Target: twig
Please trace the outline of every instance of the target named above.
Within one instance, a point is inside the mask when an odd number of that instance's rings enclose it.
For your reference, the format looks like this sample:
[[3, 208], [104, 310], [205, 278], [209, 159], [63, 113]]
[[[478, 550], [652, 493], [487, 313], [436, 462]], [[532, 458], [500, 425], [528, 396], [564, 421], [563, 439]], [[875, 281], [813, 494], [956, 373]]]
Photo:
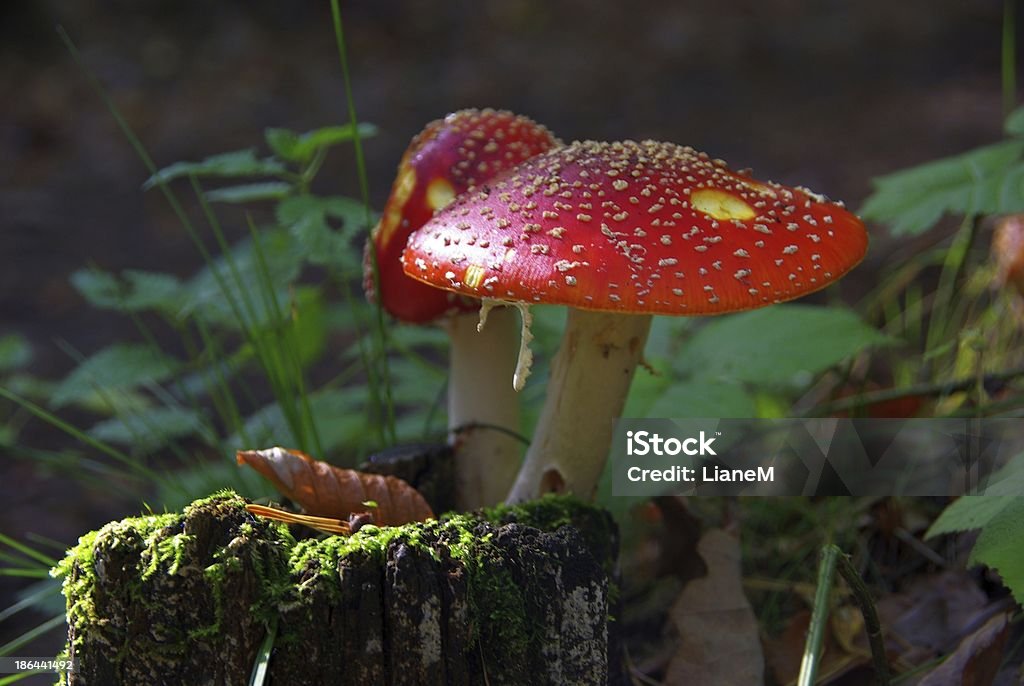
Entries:
[[[867, 392], [854, 396], [843, 397], [831, 402], [818, 405], [811, 410], [816, 415], [827, 415], [837, 412], [886, 401], [915, 396], [943, 396], [975, 387], [978, 382], [977, 375], [966, 378], [944, 382], [926, 383], [896, 388]], [[1024, 376], [1024, 367], [1016, 367], [1011, 369], [987, 374], [983, 376], [983, 384], [1006, 381]]]
[[837, 558], [838, 570], [851, 589], [854, 598], [863, 616], [870, 646], [877, 682], [882, 686], [889, 686], [890, 678], [882, 628], [871, 595], [862, 579], [848, 557], [835, 544], [829, 544], [825, 550], [826, 554], [831, 550], [833, 555]]

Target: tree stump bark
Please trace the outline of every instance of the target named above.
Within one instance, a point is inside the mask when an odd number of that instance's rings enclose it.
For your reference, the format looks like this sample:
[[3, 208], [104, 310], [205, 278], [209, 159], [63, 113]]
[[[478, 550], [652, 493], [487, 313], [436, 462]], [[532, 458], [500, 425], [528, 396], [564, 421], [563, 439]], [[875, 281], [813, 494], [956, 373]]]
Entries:
[[617, 553], [617, 530], [608, 514], [567, 498], [549, 497], [533, 503], [392, 528], [365, 527], [353, 536], [297, 541], [284, 526], [251, 516], [238, 495], [223, 493], [192, 504], [183, 513], [134, 518], [113, 523], [82, 538], [60, 565], [68, 606], [69, 654], [77, 660], [77, 671], [66, 678], [71, 685], [168, 684], [247, 684], [262, 645], [273, 635], [267, 684], [617, 684], [622, 678], [618, 643], [609, 641], [609, 581]]

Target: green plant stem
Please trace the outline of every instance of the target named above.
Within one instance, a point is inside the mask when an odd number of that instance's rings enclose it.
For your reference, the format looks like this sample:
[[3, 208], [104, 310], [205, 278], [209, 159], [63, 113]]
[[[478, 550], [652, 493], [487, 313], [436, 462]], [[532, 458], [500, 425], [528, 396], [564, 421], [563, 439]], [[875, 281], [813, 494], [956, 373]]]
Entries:
[[935, 349], [947, 343], [945, 339], [949, 333], [950, 309], [955, 300], [954, 291], [963, 273], [967, 256], [976, 236], [979, 219], [977, 215], [966, 215], [960, 228], [947, 251], [933, 302], [933, 306], [927, 332], [923, 358], [928, 359]]
[[823, 649], [823, 639], [826, 632], [832, 586], [837, 562], [840, 552], [836, 546], [829, 544], [822, 549], [818, 571], [813, 609], [796, 686], [812, 686], [815, 682]]
[[[207, 381], [210, 391], [210, 395], [213, 400], [226, 424], [237, 432], [245, 445], [252, 445], [252, 441], [248, 434], [238, 406], [221, 366], [216, 361], [222, 357], [218, 354], [219, 346], [201, 317], [194, 317], [196, 329], [203, 343], [204, 349], [209, 351], [213, 361], [201, 372], [205, 378], [211, 369], [215, 377], [214, 382]], [[255, 406], [254, 396], [249, 392], [248, 397]], [[192, 339], [186, 338], [190, 343]]]
[[[291, 383], [293, 393], [299, 400], [302, 415], [295, 420], [300, 424], [304, 424], [301, 433], [296, 430], [295, 434], [305, 437], [307, 428], [316, 454], [322, 457], [324, 453], [310, 403], [301, 362], [297, 353], [299, 342], [295, 338], [295, 330], [290, 320], [285, 317], [274, 290], [272, 279], [256, 228], [251, 217], [247, 217], [248, 224], [258, 265], [262, 276], [261, 282], [264, 286], [265, 296], [275, 320], [282, 330], [282, 336], [276, 340], [279, 344], [279, 352], [284, 359], [283, 363], [291, 366], [291, 374], [284, 367], [282, 376]], [[291, 402], [293, 397], [279, 398], [279, 402]]]
[[1003, 7], [1001, 58], [1002, 99], [1004, 119], [1014, 110], [1016, 102], [1016, 47], [1015, 8], [1017, 0], [1004, 0]]
[[890, 682], [888, 663], [886, 655], [882, 629], [871, 594], [850, 560], [837, 546], [831, 544], [826, 547], [826, 551], [831, 550], [836, 559], [838, 570], [852, 591], [853, 597], [863, 616], [872, 656], [876, 679], [880, 686], [888, 686]]
[[[361, 195], [365, 213], [365, 222], [368, 227], [372, 225], [372, 215], [370, 207], [369, 190], [364, 157], [358, 126], [358, 121], [352, 89], [342, 22], [338, 0], [331, 0], [332, 19], [340, 65], [342, 73], [349, 118], [353, 131], [353, 147], [355, 155]], [[375, 330], [374, 343], [376, 348], [375, 363], [380, 365], [380, 376], [383, 389], [383, 399], [385, 423], [384, 433], [392, 444], [396, 440], [394, 407], [387, 358], [388, 344], [383, 309], [378, 301], [374, 304], [375, 314]], [[371, 241], [371, 263], [375, 288], [379, 289], [379, 267], [375, 250]]]

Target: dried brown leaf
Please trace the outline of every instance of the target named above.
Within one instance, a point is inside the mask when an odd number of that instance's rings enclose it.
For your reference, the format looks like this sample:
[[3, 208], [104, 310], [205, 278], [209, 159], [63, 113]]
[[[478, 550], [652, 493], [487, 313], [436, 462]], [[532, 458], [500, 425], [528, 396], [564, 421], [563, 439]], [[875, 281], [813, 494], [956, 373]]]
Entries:
[[919, 686], [944, 686], [948, 684], [960, 684], [964, 686], [990, 686], [999, 670], [1004, 656], [1003, 651], [1008, 635], [1009, 625], [1005, 613], [991, 618], [982, 626], [963, 640], [954, 653], [939, 666], [919, 682]]
[[743, 591], [740, 564], [741, 556], [738, 539], [720, 529], [711, 529], [698, 541], [697, 550], [707, 567], [706, 575], [687, 584], [670, 611], [670, 622], [679, 635], [679, 647], [669, 665], [664, 683], [692, 686], [731, 684], [759, 684], [764, 682], [764, 662], [757, 621]]
[[[337, 467], [315, 459], [299, 451], [275, 447], [267, 450], [239, 451], [236, 456], [238, 464], [248, 464], [274, 483], [281, 493], [297, 502], [311, 516], [347, 519], [350, 513], [368, 511], [372, 512], [374, 525], [395, 526], [415, 521], [422, 521], [433, 517], [432, 510], [417, 490], [397, 477], [365, 473]], [[376, 507], [365, 504], [372, 501]]]

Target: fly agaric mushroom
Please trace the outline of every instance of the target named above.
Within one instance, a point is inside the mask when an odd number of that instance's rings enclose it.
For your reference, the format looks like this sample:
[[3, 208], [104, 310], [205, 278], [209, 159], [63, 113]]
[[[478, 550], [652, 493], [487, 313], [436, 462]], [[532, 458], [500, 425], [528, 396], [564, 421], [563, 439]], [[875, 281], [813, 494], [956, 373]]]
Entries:
[[[422, 284], [404, 275], [399, 258], [409, 235], [459, 195], [559, 143], [545, 127], [525, 117], [499, 110], [462, 110], [430, 123], [413, 139], [402, 160], [380, 223], [373, 229], [364, 260], [364, 283], [367, 294], [398, 320], [413, 323], [437, 322], [446, 328], [450, 338], [450, 367], [448, 419], [455, 445], [457, 505], [463, 510], [501, 502], [514, 478], [520, 461], [521, 447], [513, 435], [490, 428], [468, 429], [472, 426], [499, 427], [511, 432], [519, 431], [519, 404], [515, 392], [503, 382], [511, 372], [516, 346], [517, 323], [511, 310], [497, 312], [490, 326], [478, 333], [475, 314], [480, 302]], [[375, 257], [378, 279], [374, 280]]]
[[484, 299], [484, 303], [561, 304], [570, 306], [563, 342], [553, 361], [548, 395], [530, 449], [508, 500], [527, 500], [549, 491], [568, 491], [591, 498], [605, 462], [615, 418], [619, 417], [654, 314], [705, 315], [751, 309], [796, 298], [824, 287], [854, 267], [866, 253], [867, 235], [861, 222], [841, 206], [807, 190], [758, 181], [692, 149], [666, 142], [580, 142], [537, 156], [482, 189], [460, 197], [410, 238], [402, 259], [406, 273], [435, 286]]

